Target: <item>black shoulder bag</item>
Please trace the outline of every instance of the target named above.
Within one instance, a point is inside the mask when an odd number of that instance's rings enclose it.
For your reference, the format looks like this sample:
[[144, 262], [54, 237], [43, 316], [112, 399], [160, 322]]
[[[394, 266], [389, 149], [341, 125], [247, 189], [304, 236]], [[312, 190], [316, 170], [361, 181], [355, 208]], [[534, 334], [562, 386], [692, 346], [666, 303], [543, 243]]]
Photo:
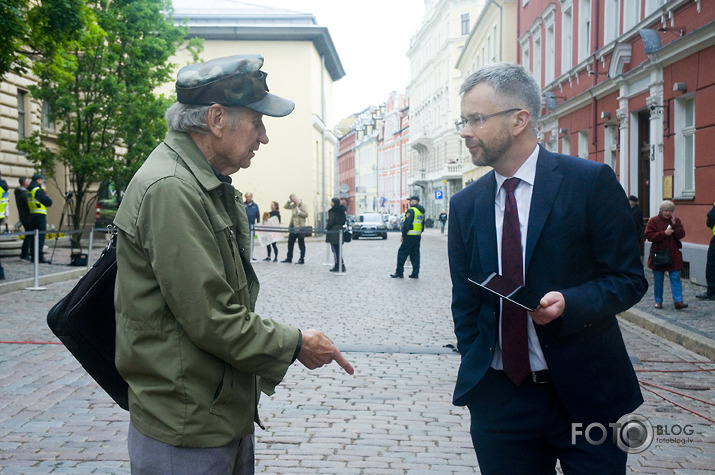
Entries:
[[48, 312], [47, 321], [50, 328], [88, 373], [109, 395], [121, 408], [128, 410], [128, 385], [118, 372], [115, 365], [115, 322], [114, 289], [117, 269], [116, 260], [116, 227], [110, 226], [111, 237], [109, 243], [92, 267], [79, 281], [76, 286]]

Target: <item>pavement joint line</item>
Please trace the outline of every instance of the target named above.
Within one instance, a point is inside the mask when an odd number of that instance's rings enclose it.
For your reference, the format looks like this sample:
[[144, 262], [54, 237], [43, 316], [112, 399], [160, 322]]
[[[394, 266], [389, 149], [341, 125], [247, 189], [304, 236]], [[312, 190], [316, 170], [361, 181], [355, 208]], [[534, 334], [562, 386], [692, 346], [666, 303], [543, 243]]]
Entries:
[[341, 345], [340, 349], [341, 353], [370, 353], [389, 354], [393, 353], [408, 354], [452, 354], [457, 355], [459, 354], [449, 347], [427, 346], [388, 345], [381, 345]]
[[675, 325], [665, 320], [635, 308], [632, 308], [618, 315], [623, 319], [649, 331], [656, 335], [678, 344], [690, 350], [706, 357], [715, 362], [715, 341], [702, 335], [696, 333]]

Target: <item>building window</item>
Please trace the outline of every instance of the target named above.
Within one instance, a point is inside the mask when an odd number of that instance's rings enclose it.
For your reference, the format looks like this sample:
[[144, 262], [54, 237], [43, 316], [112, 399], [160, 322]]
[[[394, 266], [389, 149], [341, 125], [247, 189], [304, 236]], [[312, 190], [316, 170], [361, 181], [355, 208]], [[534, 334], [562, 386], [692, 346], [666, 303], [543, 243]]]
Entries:
[[26, 138], [27, 134], [27, 91], [19, 90], [17, 92], [17, 102], [18, 124], [18, 139], [21, 140]]
[[580, 0], [579, 5], [578, 40], [578, 61], [580, 62], [584, 60], [589, 56], [591, 47], [591, 0]]
[[604, 44], [608, 44], [616, 39], [618, 36], [620, 5], [620, 0], [605, 0], [605, 10], [604, 15], [605, 19], [604, 30]]
[[639, 22], [640, 18], [640, 9], [641, 1], [628, 1], [624, 2], [623, 9], [623, 32], [625, 33], [633, 27]]
[[565, 74], [571, 69], [573, 62], [573, 18], [572, 13], [573, 9], [570, 1], [562, 3], [562, 16], [561, 27], [562, 31], [561, 40], [561, 74]]
[[466, 14], [462, 14], [461, 17], [461, 34], [464, 35], [468, 35], [470, 31], [470, 17], [468, 13]]
[[540, 30], [537, 35], [534, 36], [533, 41], [534, 48], [533, 61], [533, 69], [532, 74], [537, 84], [540, 89], [542, 86], [541, 73], [541, 68], [542, 64], [541, 41]]
[[528, 36], [521, 41], [521, 63], [524, 68], [528, 71], [532, 70], [531, 69], [530, 53], [529, 40]]
[[544, 83], [547, 84], [551, 83], [555, 77], [555, 26], [553, 21], [553, 17], [551, 17], [551, 22], [546, 24], [545, 44], [544, 67]]
[[565, 135], [561, 138], [561, 153], [567, 155], [571, 155], [571, 149], [570, 136], [566, 135]]
[[50, 106], [47, 101], [43, 101], [42, 105], [41, 114], [41, 125], [43, 130], [54, 132], [56, 129], [55, 122], [50, 120], [49, 115], [50, 117]]
[[694, 97], [676, 100], [675, 105], [675, 127], [676, 131], [675, 142], [675, 166], [674, 175], [675, 196], [686, 197], [692, 197], [695, 193], [695, 182], [694, 178], [695, 172], [694, 162], [695, 150], [694, 142], [695, 136], [695, 110]]
[[615, 173], [617, 164], [617, 150], [616, 135], [618, 131], [616, 124], [606, 124], [605, 130], [605, 140], [604, 163], [611, 167]]
[[588, 159], [588, 130], [583, 130], [578, 132], [578, 156], [585, 159]]
[[645, 8], [644, 17], [646, 17], [650, 15], [650, 14], [654, 12], [664, 4], [664, 0], [646, 0], [645, 3]]

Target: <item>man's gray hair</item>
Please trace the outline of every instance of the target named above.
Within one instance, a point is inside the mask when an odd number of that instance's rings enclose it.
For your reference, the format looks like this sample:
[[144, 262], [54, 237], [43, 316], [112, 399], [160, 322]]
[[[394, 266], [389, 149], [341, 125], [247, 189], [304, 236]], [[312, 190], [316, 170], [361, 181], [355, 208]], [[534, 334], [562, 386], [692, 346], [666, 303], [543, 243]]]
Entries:
[[530, 111], [530, 123], [533, 130], [537, 131], [537, 121], [541, 111], [541, 92], [533, 78], [521, 65], [510, 63], [496, 63], [482, 67], [467, 78], [462, 85], [459, 92], [460, 96], [468, 92], [479, 83], [487, 83], [495, 90], [496, 100], [503, 110], [514, 108], [522, 108]]
[[[176, 102], [166, 111], [165, 116], [169, 129], [178, 132], [190, 132], [202, 134], [208, 133], [208, 112], [211, 106], [201, 105], [192, 105]], [[235, 130], [238, 127], [240, 115], [240, 108], [228, 107], [223, 106], [229, 111], [231, 120], [230, 127]]]

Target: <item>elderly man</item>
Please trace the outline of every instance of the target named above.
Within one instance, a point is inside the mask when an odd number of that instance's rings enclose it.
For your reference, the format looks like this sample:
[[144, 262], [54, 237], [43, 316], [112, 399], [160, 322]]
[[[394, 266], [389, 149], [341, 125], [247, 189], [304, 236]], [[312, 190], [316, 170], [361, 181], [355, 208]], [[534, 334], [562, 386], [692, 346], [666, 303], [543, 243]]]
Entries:
[[354, 371], [329, 338], [317, 330], [303, 330], [259, 317], [254, 310], [259, 285], [248, 255], [249, 225], [241, 195], [231, 184], [230, 175], [248, 167], [260, 146], [269, 142], [262, 116], [284, 117], [293, 111], [294, 103], [267, 92], [266, 74], [260, 70], [264, 59], [258, 55], [237, 55], [181, 68], [176, 85], [178, 102], [165, 113], [170, 131], [131, 180], [116, 216], [118, 269], [115, 295], [117, 330], [116, 366], [129, 385], [129, 453], [133, 473], [242, 474], [254, 472], [254, 422], [260, 424], [257, 410], [259, 390], [271, 395], [295, 359], [312, 370], [335, 361], [350, 375]]
[[[622, 431], [616, 444], [612, 430], [629, 429], [625, 416], [644, 402], [615, 316], [640, 301], [647, 287], [626, 195], [611, 168], [604, 164], [553, 153], [539, 146], [536, 124], [541, 108], [541, 92], [529, 73], [517, 65], [504, 63], [485, 66], [467, 78], [461, 88], [461, 120], [456, 124], [475, 165], [490, 166], [494, 169], [453, 196], [450, 203], [448, 254], [453, 287], [452, 310], [461, 361], [453, 401], [469, 408], [472, 418], [470, 431], [482, 474], [554, 474], [557, 458], [565, 473], [625, 473], [627, 453], [638, 441], [629, 439], [636, 431]], [[498, 273], [542, 296], [538, 308], [530, 312], [469, 282], [485, 273]], [[609, 431], [603, 444], [588, 443], [605, 431]], [[584, 427], [592, 425], [602, 429], [584, 437]]]

